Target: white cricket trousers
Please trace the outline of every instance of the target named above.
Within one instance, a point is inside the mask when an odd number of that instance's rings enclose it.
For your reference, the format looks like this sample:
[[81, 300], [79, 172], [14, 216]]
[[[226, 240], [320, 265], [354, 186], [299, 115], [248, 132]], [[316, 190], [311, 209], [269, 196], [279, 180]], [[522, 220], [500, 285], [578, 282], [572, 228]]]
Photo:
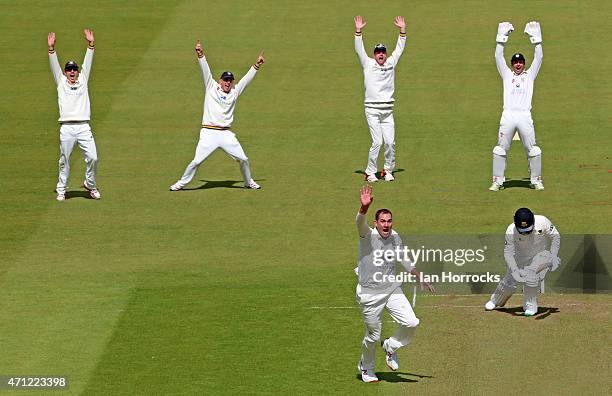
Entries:
[[536, 144], [534, 124], [532, 119], [531, 112], [527, 111], [524, 112], [512, 111], [507, 110], [502, 112], [500, 123], [498, 139], [498, 145], [507, 152], [510, 150], [512, 139], [516, 130], [518, 132], [526, 154], [528, 155], [532, 148]]
[[409, 302], [401, 290], [401, 288], [397, 288], [394, 292], [389, 295], [382, 295], [381, 298], [373, 299], [368, 298], [366, 303], [361, 303], [358, 295], [357, 299], [361, 309], [366, 331], [362, 342], [361, 365], [365, 370], [374, 370], [375, 366], [376, 349], [380, 341], [382, 326], [382, 317], [384, 308], [386, 307], [394, 321], [398, 323], [399, 327], [393, 336], [389, 338], [388, 345], [388, 353], [393, 353], [398, 349], [409, 344], [413, 337], [419, 322]]
[[377, 161], [380, 149], [384, 143], [384, 155], [385, 159], [384, 164], [384, 170], [391, 172], [395, 169], [395, 135], [393, 109], [380, 109], [365, 107], [365, 114], [371, 135], [372, 140], [372, 144], [369, 150], [368, 162], [365, 173], [369, 175], [374, 175], [377, 171]]
[[70, 158], [74, 148], [77, 144], [82, 151], [86, 165], [85, 176], [84, 182], [87, 188], [92, 189], [97, 189], [96, 179], [97, 167], [97, 151], [95, 141], [90, 126], [88, 122], [80, 123], [66, 123], [61, 125], [60, 130], [60, 144], [59, 175], [56, 190], [59, 193], [65, 193], [70, 171]]
[[200, 132], [200, 138], [197, 145], [194, 159], [188, 164], [182, 177], [176, 184], [181, 188], [190, 182], [195, 175], [198, 168], [204, 160], [210, 156], [215, 150], [219, 148], [226, 152], [232, 159], [239, 161], [241, 170], [245, 183], [248, 183], [251, 178], [251, 174], [248, 159], [242, 147], [237, 139], [235, 134], [229, 130], [218, 130], [202, 128]]
[[541, 150], [536, 144], [535, 133], [533, 121], [530, 111], [513, 111], [505, 110], [501, 115], [497, 146], [493, 150], [493, 182], [501, 185], [505, 180], [505, 170], [507, 157], [515, 131], [518, 131], [524, 149], [528, 159], [529, 165], [531, 184], [541, 183]]

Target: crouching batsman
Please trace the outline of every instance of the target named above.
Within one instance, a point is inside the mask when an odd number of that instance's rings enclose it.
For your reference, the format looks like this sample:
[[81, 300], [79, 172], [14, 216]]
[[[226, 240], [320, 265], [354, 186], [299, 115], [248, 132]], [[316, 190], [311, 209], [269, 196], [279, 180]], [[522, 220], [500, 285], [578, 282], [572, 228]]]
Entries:
[[[383, 309], [387, 309], [394, 321], [400, 326], [392, 337], [382, 340], [381, 345], [386, 354], [386, 365], [395, 372], [399, 367], [397, 350], [409, 344], [413, 337], [419, 321], [401, 288], [401, 280], [395, 280], [396, 271], [395, 266], [399, 263], [418, 280], [422, 279], [421, 275], [416, 269], [411, 260], [400, 257], [394, 253], [405, 248], [398, 233], [392, 230], [392, 213], [387, 209], [378, 209], [375, 215], [374, 228], [367, 226], [366, 215], [373, 200], [372, 186], [363, 186], [360, 194], [361, 206], [356, 217], [356, 221], [359, 238], [359, 261], [356, 270], [359, 279], [356, 289], [356, 298], [361, 310], [366, 329], [362, 344], [361, 358], [358, 365], [363, 382], [378, 382], [375, 372], [375, 358], [377, 345], [381, 339], [382, 319]], [[422, 286], [435, 293], [433, 285], [422, 281]]]
[[543, 282], [547, 271], [555, 271], [560, 265], [558, 254], [560, 247], [560, 234], [548, 218], [541, 215], [534, 215], [532, 211], [527, 208], [519, 208], [514, 215], [514, 223], [509, 225], [506, 231], [505, 240], [504, 256], [508, 269], [506, 276], [501, 280], [490, 299], [485, 305], [485, 310], [492, 310], [503, 306], [516, 290], [519, 284], [523, 284], [524, 302], [524, 316], [534, 316], [538, 312], [537, 298], [538, 294], [543, 291]]

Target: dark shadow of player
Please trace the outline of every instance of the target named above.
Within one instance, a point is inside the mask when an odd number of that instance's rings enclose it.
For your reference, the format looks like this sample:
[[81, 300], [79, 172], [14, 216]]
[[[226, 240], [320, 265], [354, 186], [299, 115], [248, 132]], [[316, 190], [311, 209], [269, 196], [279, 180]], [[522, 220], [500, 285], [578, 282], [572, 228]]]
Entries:
[[[534, 317], [537, 320], [541, 320], [546, 318], [552, 314], [560, 312], [558, 308], [554, 307], [538, 307], [538, 310]], [[495, 309], [495, 311], [503, 312], [515, 316], [524, 316], [524, 311], [522, 307], [514, 307], [510, 308], [500, 307]]]
[[[404, 376], [410, 376], [420, 378], [435, 378], [432, 376], [424, 375], [412, 373], [402, 372], [377, 372], [376, 375], [380, 381], [383, 381], [393, 383], [402, 383], [400, 382], [409, 383], [414, 383], [419, 381], [415, 379], [407, 378]], [[357, 379], [361, 381], [361, 375], [357, 374]]]

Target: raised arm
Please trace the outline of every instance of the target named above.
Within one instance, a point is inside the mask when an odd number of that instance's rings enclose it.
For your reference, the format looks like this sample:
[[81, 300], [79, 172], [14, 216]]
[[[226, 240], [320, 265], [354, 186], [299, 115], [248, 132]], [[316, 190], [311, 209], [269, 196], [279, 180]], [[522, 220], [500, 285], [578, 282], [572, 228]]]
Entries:
[[252, 66], [244, 77], [237, 83], [235, 87], [236, 93], [238, 95], [242, 94], [248, 85], [252, 81], [260, 67], [265, 61], [264, 56], [264, 51], [262, 50], [258, 56], [255, 63]]
[[495, 55], [496, 65], [499, 73], [502, 78], [507, 74], [512, 73], [510, 69], [507, 65], [504, 56], [504, 44], [507, 42], [509, 34], [515, 29], [512, 24], [508, 22], [501, 22], [498, 26], [498, 30], [496, 38], [497, 45], [496, 46]]
[[394, 23], [399, 29], [399, 35], [396, 46], [390, 58], [393, 64], [397, 64], [404, 50], [406, 41], [406, 24], [403, 16], [398, 16], [394, 18]]
[[59, 63], [55, 49], [56, 38], [54, 32], [48, 32], [48, 51], [50, 66], [56, 84], [59, 84], [62, 73], [61, 67]]
[[356, 223], [359, 236], [363, 238], [364, 237], [371, 233], [371, 230], [367, 224], [366, 219], [366, 215], [368, 211], [369, 207], [373, 201], [372, 188], [371, 186], [363, 186], [360, 191], [360, 201], [361, 205], [358, 213], [356, 219]]
[[534, 81], [541, 67], [543, 57], [542, 44], [542, 36], [540, 24], [535, 21], [531, 22], [527, 23], [524, 31], [530, 38], [531, 43], [535, 45], [534, 52], [534, 56], [533, 61], [528, 72], [528, 73]]
[[86, 81], [88, 80], [90, 75], [92, 66], [94, 51], [95, 40], [93, 30], [89, 29], [84, 29], [84, 36], [88, 44], [88, 45], [81, 70], [81, 75], [83, 75]]
[[197, 56], [201, 71], [203, 80], [206, 88], [207, 89], [213, 88], [215, 83], [214, 79], [213, 79], [211, 71], [205, 57], [202, 46], [201, 41], [198, 39], [195, 46], [195, 51]]
[[365, 28], [366, 23], [360, 15], [354, 17], [355, 27], [355, 50], [361, 63], [362, 67], [364, 67], [369, 58], [364, 48], [362, 36], [362, 30], [364, 26]]
[[542, 64], [543, 54], [542, 46], [541, 44], [537, 44], [535, 45], [534, 54], [534, 58], [529, 70], [529, 73], [534, 81], [538, 74]]

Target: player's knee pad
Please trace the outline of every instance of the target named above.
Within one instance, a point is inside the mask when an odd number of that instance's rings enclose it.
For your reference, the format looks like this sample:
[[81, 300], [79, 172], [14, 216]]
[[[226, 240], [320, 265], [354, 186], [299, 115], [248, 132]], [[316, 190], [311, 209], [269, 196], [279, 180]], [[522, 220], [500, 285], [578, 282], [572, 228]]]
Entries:
[[533, 157], [540, 156], [542, 153], [541, 149], [537, 146], [532, 146], [528, 153], [529, 158], [530, 157]]
[[493, 149], [493, 154], [495, 154], [501, 156], [506, 156], [507, 154], [506, 150], [500, 146], [495, 146]]

